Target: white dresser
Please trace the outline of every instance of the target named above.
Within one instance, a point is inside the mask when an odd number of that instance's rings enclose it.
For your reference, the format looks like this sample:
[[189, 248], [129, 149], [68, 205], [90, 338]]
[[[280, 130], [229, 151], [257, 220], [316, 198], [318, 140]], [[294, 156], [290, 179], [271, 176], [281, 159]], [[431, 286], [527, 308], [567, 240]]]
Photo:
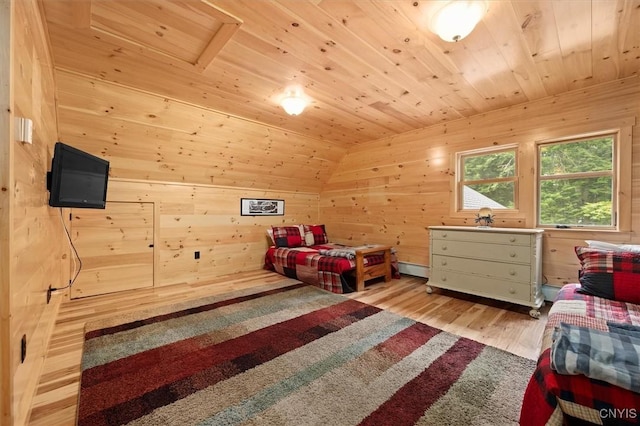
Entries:
[[542, 271], [541, 251], [543, 230], [538, 229], [447, 226], [430, 226], [430, 271], [427, 292], [431, 294], [432, 286], [510, 302], [531, 307], [530, 315], [536, 319], [540, 316], [539, 308], [543, 305], [544, 299], [541, 291]]

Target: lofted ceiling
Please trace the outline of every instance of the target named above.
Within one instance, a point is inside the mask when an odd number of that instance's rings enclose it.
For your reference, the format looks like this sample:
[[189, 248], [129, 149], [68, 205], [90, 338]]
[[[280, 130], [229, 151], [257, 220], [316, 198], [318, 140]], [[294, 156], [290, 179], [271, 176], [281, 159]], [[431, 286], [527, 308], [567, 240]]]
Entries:
[[[473, 32], [459, 43], [447, 43], [428, 30], [428, 21], [442, 1], [302, 0], [40, 0], [46, 20], [56, 68], [117, 83], [319, 138], [350, 145], [490, 111], [638, 74], [640, 69], [640, 0], [536, 0], [488, 1], [488, 13]], [[282, 92], [291, 84], [301, 85], [312, 102], [301, 116], [288, 116], [278, 104]]]

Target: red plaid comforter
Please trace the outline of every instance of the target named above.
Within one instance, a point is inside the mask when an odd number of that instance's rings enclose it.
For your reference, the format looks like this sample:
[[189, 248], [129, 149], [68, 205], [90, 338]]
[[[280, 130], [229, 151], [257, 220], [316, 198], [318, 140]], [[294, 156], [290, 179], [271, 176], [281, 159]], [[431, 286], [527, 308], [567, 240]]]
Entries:
[[[343, 248], [345, 246], [328, 243], [328, 244], [291, 248], [282, 248], [270, 247], [265, 256], [265, 269], [273, 270], [281, 274], [335, 293], [344, 293], [350, 290], [348, 280], [344, 274], [355, 270], [355, 261], [344, 257], [326, 256], [319, 254], [319, 250], [325, 250]], [[366, 255], [364, 260], [365, 266], [383, 263], [385, 257], [381, 254]], [[395, 277], [399, 277], [395, 255], [392, 253], [392, 271]]]
[[550, 366], [551, 335], [555, 327], [561, 322], [607, 331], [607, 321], [640, 325], [640, 305], [606, 299], [575, 292], [580, 288], [580, 284], [568, 284], [561, 289], [550, 311], [542, 342], [542, 351], [535, 371], [525, 393], [519, 424], [527, 426], [572, 424], [586, 421], [597, 424], [612, 425], [633, 425], [640, 424], [640, 394], [600, 381], [591, 379], [583, 375], [567, 375], [557, 374]]

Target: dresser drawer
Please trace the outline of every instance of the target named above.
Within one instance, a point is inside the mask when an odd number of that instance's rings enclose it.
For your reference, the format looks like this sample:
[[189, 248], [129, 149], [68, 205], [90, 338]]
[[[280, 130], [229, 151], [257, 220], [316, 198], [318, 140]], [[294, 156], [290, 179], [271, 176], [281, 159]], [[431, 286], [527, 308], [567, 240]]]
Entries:
[[473, 231], [462, 231], [440, 230], [431, 230], [431, 236], [433, 240], [447, 240], [475, 242], [486, 244], [494, 244], [517, 245], [529, 246], [531, 243], [531, 236], [527, 234], [499, 233], [480, 229]]
[[489, 262], [482, 260], [462, 258], [438, 255], [434, 254], [432, 260], [432, 270], [442, 270], [455, 271], [472, 275], [476, 275], [514, 281], [523, 283], [527, 285], [531, 280], [531, 266], [527, 264]]
[[531, 264], [532, 253], [530, 246], [491, 244], [484, 242], [451, 241], [443, 240], [432, 240], [431, 250], [433, 255], [443, 255], [456, 257], [496, 261], [514, 263]]
[[490, 298], [518, 303], [530, 304], [532, 298], [531, 293], [532, 289], [529, 284], [519, 282], [502, 280], [494, 278], [465, 274], [460, 272], [436, 269], [431, 271], [428, 284], [434, 287], [448, 289]]

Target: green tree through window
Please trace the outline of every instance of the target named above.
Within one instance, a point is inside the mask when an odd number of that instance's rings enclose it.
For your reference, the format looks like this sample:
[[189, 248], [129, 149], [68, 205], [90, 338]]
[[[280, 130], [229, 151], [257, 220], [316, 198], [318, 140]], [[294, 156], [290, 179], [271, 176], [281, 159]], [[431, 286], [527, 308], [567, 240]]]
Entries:
[[462, 209], [477, 209], [481, 207], [490, 207], [494, 209], [514, 209], [516, 205], [517, 166], [515, 149], [477, 153], [461, 153], [460, 158], [460, 178], [458, 184], [458, 193], [460, 198]]
[[615, 135], [602, 135], [592, 138], [542, 144], [538, 146], [539, 213], [538, 223], [543, 226], [563, 225], [574, 226], [615, 227], [614, 200], [616, 182], [615, 177]]

